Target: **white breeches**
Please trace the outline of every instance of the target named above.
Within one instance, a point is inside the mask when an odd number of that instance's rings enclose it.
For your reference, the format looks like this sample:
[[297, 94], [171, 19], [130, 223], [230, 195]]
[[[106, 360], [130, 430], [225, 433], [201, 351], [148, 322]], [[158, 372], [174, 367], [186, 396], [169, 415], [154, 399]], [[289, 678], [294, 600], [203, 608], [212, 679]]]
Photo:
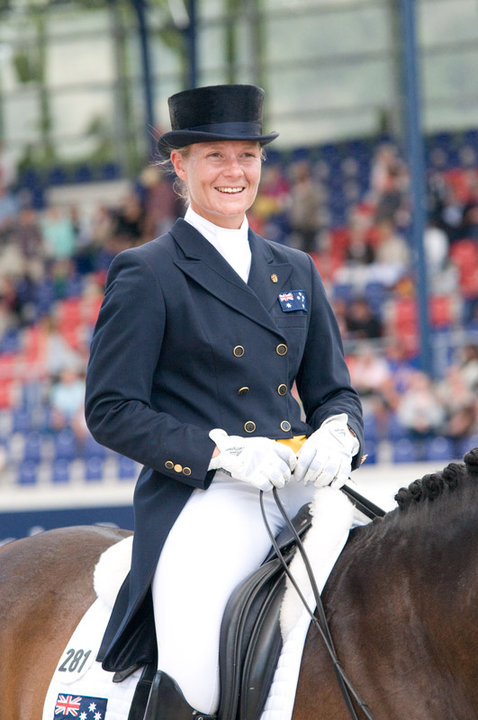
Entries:
[[[238, 584], [261, 564], [268, 552], [271, 544], [261, 513], [258, 490], [244, 483], [235, 480], [218, 471], [209, 489], [194, 491], [172, 528], [161, 553], [152, 588], [158, 647], [158, 669], [165, 671], [178, 682], [187, 700], [196, 710], [213, 714], [217, 709], [219, 694], [219, 674], [218, 659], [220, 628], [224, 609], [231, 593]], [[303, 505], [312, 500], [316, 489], [312, 486], [299, 485], [292, 482], [279, 491], [281, 501], [291, 519]], [[269, 524], [275, 536], [285, 524], [271, 492], [263, 494]]]

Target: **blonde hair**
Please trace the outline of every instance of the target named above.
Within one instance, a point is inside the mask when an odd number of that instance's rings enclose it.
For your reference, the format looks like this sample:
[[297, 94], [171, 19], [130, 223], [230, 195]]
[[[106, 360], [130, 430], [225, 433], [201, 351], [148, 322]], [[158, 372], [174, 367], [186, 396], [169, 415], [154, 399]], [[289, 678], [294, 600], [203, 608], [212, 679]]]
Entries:
[[[171, 147], [167, 158], [158, 162], [158, 164], [162, 170], [167, 175], [176, 175], [174, 167], [171, 158], [171, 153], [174, 149], [181, 154], [183, 158], [187, 158], [190, 152], [191, 145], [187, 145], [180, 148]], [[173, 182], [173, 189], [180, 198], [187, 204], [189, 204], [189, 192], [186, 183], [178, 177], [176, 176]]]

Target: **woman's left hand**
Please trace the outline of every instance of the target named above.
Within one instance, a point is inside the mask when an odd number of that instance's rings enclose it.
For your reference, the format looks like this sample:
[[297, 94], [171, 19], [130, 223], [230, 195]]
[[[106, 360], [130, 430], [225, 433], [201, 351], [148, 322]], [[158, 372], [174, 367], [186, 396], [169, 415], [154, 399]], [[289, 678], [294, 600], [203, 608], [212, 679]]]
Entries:
[[329, 485], [340, 488], [347, 480], [351, 470], [352, 457], [359, 451], [359, 442], [347, 425], [347, 414], [342, 414], [329, 417], [306, 441], [299, 452], [297, 458], [297, 463], [293, 475], [294, 479], [307, 485], [312, 483], [317, 487]]

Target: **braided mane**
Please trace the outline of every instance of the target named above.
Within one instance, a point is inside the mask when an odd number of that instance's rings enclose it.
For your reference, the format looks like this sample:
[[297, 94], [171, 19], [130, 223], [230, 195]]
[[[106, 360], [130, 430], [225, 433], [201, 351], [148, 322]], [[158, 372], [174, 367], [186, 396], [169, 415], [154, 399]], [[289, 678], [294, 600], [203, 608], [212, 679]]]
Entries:
[[468, 477], [469, 479], [478, 480], [478, 447], [467, 453], [464, 457], [464, 463], [451, 463], [441, 471], [423, 476], [422, 480], [416, 480], [409, 485], [408, 488], [401, 488], [397, 493], [394, 498], [397, 503], [400, 510], [405, 511], [410, 507], [420, 502], [427, 501], [433, 501], [442, 495], [445, 490], [453, 491]]

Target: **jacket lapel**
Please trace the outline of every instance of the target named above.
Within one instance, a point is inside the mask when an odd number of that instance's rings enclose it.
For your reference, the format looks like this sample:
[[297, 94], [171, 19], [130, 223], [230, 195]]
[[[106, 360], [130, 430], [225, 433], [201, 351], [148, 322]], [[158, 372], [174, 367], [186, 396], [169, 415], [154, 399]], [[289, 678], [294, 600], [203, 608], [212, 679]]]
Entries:
[[[185, 256], [174, 260], [175, 264], [186, 274], [225, 304], [277, 334], [281, 335], [269, 312], [281, 288], [279, 277], [289, 277], [292, 268], [287, 264], [274, 263], [272, 254], [269, 249], [254, 233], [250, 232], [249, 239], [251, 244], [252, 262], [249, 283], [245, 284], [227, 262], [205, 238], [188, 223], [183, 220], [177, 220], [170, 233]], [[272, 280], [277, 275], [278, 283]]]
[[252, 255], [252, 261], [248, 284], [258, 297], [269, 312], [277, 301], [278, 295], [284, 288], [292, 272], [292, 266], [288, 263], [280, 263], [276, 261], [270, 247], [256, 234], [251, 231], [249, 233], [249, 239]]

